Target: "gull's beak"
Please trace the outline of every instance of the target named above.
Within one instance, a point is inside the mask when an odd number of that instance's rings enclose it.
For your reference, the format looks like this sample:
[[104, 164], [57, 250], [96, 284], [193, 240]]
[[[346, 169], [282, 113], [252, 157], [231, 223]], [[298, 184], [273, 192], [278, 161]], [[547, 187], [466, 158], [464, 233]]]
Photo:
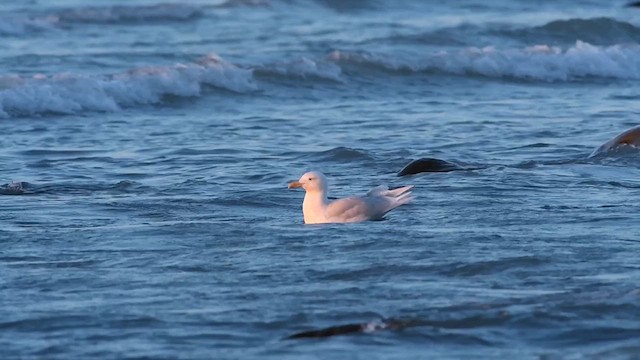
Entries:
[[303, 184], [298, 181], [293, 181], [289, 183], [288, 186], [289, 189], [295, 188], [299, 188], [303, 187]]

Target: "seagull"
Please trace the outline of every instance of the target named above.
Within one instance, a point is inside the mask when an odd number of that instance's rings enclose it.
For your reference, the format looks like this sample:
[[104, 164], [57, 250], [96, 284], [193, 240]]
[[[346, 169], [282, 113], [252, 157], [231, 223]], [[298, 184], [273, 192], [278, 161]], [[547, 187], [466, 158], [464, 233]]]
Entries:
[[306, 192], [303, 204], [303, 215], [305, 224], [335, 223], [348, 223], [382, 219], [385, 214], [398, 206], [409, 203], [412, 199], [410, 191], [414, 186], [406, 186], [391, 190], [387, 186], [381, 185], [370, 190], [365, 196], [349, 197], [330, 201], [327, 196], [328, 188], [327, 179], [321, 172], [315, 171], [306, 172], [298, 181], [293, 181], [288, 184], [288, 188], [303, 188]]

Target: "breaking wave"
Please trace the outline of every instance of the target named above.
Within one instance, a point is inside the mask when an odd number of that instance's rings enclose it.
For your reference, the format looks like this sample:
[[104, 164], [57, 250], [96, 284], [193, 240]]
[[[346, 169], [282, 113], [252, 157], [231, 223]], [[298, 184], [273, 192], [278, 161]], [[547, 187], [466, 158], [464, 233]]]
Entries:
[[342, 65], [396, 72], [412, 73], [421, 72], [439, 74], [483, 76], [493, 78], [510, 78], [528, 80], [553, 82], [558, 81], [575, 81], [586, 78], [640, 79], [640, 45], [634, 44], [625, 45], [597, 46], [578, 40], [574, 46], [565, 49], [553, 46], [539, 45], [523, 48], [499, 49], [492, 47], [479, 48], [473, 47], [462, 50], [440, 51], [417, 57], [402, 57], [386, 54], [366, 52], [332, 51], [327, 58]]
[[300, 78], [305, 79], [312, 78], [337, 82], [341, 83], [344, 82], [341, 75], [341, 68], [332, 62], [322, 61], [315, 61], [306, 57], [303, 57], [298, 59], [286, 62], [281, 62], [263, 66], [258, 66], [255, 70], [257, 75], [272, 76], [276, 76], [290, 78]]
[[123, 108], [141, 104], [153, 104], [161, 102], [165, 96], [192, 97], [200, 96], [204, 85], [239, 93], [251, 92], [256, 89], [251, 70], [243, 69], [224, 61], [216, 55], [211, 54], [195, 63], [179, 64], [167, 67], [152, 67], [136, 68], [124, 73], [106, 76], [90, 76], [68, 73], [53, 75], [37, 75], [30, 77], [14, 75], [0, 77], [0, 117], [8, 117], [45, 114], [49, 113], [70, 114], [88, 111], [115, 111]]
[[92, 6], [51, 10], [43, 13], [18, 15], [14, 14], [0, 14], [0, 35], [19, 35], [56, 29], [60, 29], [75, 23], [96, 23], [100, 24], [111, 23], [137, 23], [167, 21], [186, 21], [198, 18], [202, 15], [202, 8], [194, 5], [171, 3], [158, 3], [158, 4], [134, 6]]
[[498, 31], [497, 34], [504, 35], [525, 41], [550, 41], [575, 42], [577, 39], [594, 44], [601, 44], [636, 43], [640, 35], [640, 28], [637, 27], [630, 23], [606, 17], [601, 17], [597, 18], [583, 19], [577, 18], [562, 20], [555, 20], [540, 26], [502, 31]]

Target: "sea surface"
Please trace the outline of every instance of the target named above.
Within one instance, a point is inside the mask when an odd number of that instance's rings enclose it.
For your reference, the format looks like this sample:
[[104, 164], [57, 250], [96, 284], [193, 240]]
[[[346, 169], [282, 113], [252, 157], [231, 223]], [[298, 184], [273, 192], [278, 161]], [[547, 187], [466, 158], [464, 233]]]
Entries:
[[[625, 1], [518, 1], [246, 0], [177, 2], [135, 1], [28, 0], [0, 2], [0, 233], [0, 359], [640, 359], [640, 151], [630, 147], [588, 158], [593, 150], [627, 128], [640, 124], [640, 9], [624, 7]], [[303, 225], [301, 207], [304, 192], [287, 189], [287, 182], [312, 169], [323, 171], [329, 177], [331, 197], [363, 194], [375, 185], [414, 185], [414, 201], [389, 213], [384, 221], [353, 224]], [[395, 176], [408, 162], [423, 157], [452, 161], [472, 170]], [[359, 323], [372, 331], [320, 339], [284, 339], [302, 331]], [[384, 328], [395, 320], [416, 326]]]

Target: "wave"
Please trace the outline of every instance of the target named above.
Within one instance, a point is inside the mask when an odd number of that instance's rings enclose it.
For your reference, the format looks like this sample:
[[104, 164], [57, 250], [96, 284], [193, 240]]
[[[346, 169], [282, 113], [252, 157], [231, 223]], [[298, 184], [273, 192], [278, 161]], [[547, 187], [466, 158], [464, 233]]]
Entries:
[[0, 195], [40, 195], [44, 194], [69, 195], [89, 195], [98, 192], [105, 192], [114, 194], [139, 193], [149, 188], [134, 181], [124, 180], [116, 183], [98, 182], [49, 183], [35, 184], [27, 182], [17, 181], [10, 183], [0, 185]]
[[332, 62], [322, 61], [315, 61], [306, 57], [302, 57], [298, 59], [286, 62], [281, 62], [263, 66], [259, 66], [255, 68], [256, 75], [273, 76], [280, 76], [294, 78], [300, 78], [305, 79], [309, 78], [332, 81], [340, 83], [344, 82], [342, 77], [341, 68]]
[[39, 74], [29, 77], [14, 75], [0, 77], [0, 117], [9, 117], [48, 114], [72, 114], [88, 111], [109, 112], [136, 105], [161, 103], [166, 96], [189, 97], [199, 97], [204, 85], [239, 93], [251, 92], [257, 89], [251, 70], [243, 69], [224, 61], [215, 54], [210, 54], [198, 62], [186, 64], [178, 64], [168, 67], [152, 67], [136, 68], [124, 73], [106, 76], [96, 76], [65, 73], [51, 76]]
[[387, 320], [378, 320], [362, 323], [355, 323], [343, 325], [333, 326], [325, 328], [313, 330], [302, 331], [286, 337], [285, 340], [301, 339], [306, 338], [325, 338], [334, 336], [354, 334], [357, 333], [370, 333], [387, 329], [397, 330], [413, 326], [416, 326], [411, 321], [391, 319]]
[[525, 41], [563, 41], [574, 42], [579, 38], [580, 40], [594, 44], [637, 43], [637, 40], [640, 36], [640, 28], [635, 26], [630, 23], [606, 17], [601, 17], [597, 18], [583, 19], [577, 18], [551, 21], [541, 26], [500, 31], [496, 31], [495, 34], [504, 35]]
[[272, 4], [267, 0], [228, 0], [216, 6], [216, 7], [221, 8], [228, 8], [244, 6], [251, 7], [268, 7]]
[[139, 23], [165, 21], [187, 21], [199, 18], [203, 12], [203, 8], [193, 5], [173, 3], [159, 3], [150, 5], [128, 6], [119, 5], [109, 6], [94, 6], [60, 9], [54, 9], [43, 13], [26, 15], [6, 14], [0, 15], [0, 35], [19, 35], [54, 30], [58, 30], [75, 23], [94, 23], [98, 24]]
[[86, 112], [111, 112], [139, 105], [158, 104], [172, 97], [200, 97], [204, 87], [211, 87], [238, 93], [249, 93], [258, 89], [255, 76], [262, 77], [266, 81], [289, 79], [315, 82], [319, 80], [346, 84], [345, 74], [356, 76], [364, 72], [386, 72], [410, 75], [423, 73], [436, 75], [475, 76], [512, 80], [555, 82], [566, 82], [602, 79], [640, 80], [640, 45], [595, 46], [578, 40], [573, 47], [564, 48], [546, 45], [500, 49], [493, 47], [435, 51], [425, 55], [409, 55], [405, 53], [381, 53], [335, 50], [325, 57], [315, 60], [304, 57], [288, 61], [242, 67], [226, 62], [213, 53], [193, 63], [178, 63], [172, 66], [152, 66], [135, 68], [125, 72], [109, 75], [87, 75], [72, 73], [0, 76], [0, 118], [53, 114], [74, 114]]
[[106, 23], [162, 21], [182, 21], [194, 19], [202, 15], [202, 9], [193, 5], [173, 3], [158, 3], [158, 4], [134, 6], [93, 6], [69, 9], [63, 10], [51, 16], [55, 16], [62, 22], [72, 23], [76, 22], [89, 23]]
[[[283, 340], [290, 340], [354, 335], [383, 336], [382, 332], [396, 331], [402, 337], [418, 335], [422, 341], [432, 341], [439, 344], [451, 342], [462, 345], [484, 345], [491, 346], [502, 343], [505, 335], [515, 331], [523, 334], [523, 339], [549, 347], [584, 346], [600, 342], [606, 344], [609, 352], [628, 351], [628, 346], [640, 333], [639, 329], [626, 323], [616, 323], [614, 319], [622, 319], [638, 313], [637, 286], [631, 283], [623, 288], [591, 284], [579, 289], [540, 289], [536, 290], [521, 288], [528, 296], [503, 299], [494, 299], [489, 302], [477, 299], [471, 302], [453, 303], [416, 311], [400, 310], [402, 316], [381, 318], [370, 321], [340, 323], [318, 328], [294, 331]], [[628, 274], [630, 280], [635, 274]], [[304, 319], [305, 327], [308, 320]], [[498, 291], [505, 290], [498, 287]]]
[[552, 21], [542, 26], [535, 27], [530, 30], [532, 35], [550, 37], [559, 40], [575, 41], [578, 35], [582, 41], [593, 43], [602, 43], [609, 44], [613, 43], [631, 42], [635, 43], [640, 35], [640, 28], [626, 22], [605, 17], [586, 19], [573, 19]]
[[339, 12], [350, 12], [364, 10], [370, 10], [375, 9], [381, 5], [376, 2], [378, 1], [366, 0], [315, 0], [316, 3], [329, 9]]
[[0, 16], [0, 35], [5, 36], [12, 36], [55, 30], [57, 30], [55, 23], [57, 22], [55, 20], [47, 17], [39, 18], [15, 17], [4, 17]]
[[523, 256], [495, 260], [483, 261], [468, 263], [463, 263], [451, 264], [442, 272], [449, 276], [475, 276], [507, 271], [524, 267], [536, 267], [544, 264], [546, 260], [539, 257]]
[[486, 314], [465, 316], [460, 318], [442, 319], [443, 320], [412, 318], [405, 319], [399, 318], [391, 318], [375, 320], [367, 322], [346, 324], [317, 329], [298, 332], [284, 338], [284, 340], [290, 340], [310, 338], [324, 338], [365, 333], [370, 334], [386, 330], [391, 331], [406, 330], [412, 328], [427, 328], [428, 330], [437, 329], [437, 333], [433, 337], [434, 342], [448, 342], [466, 344], [492, 345], [492, 342], [488, 340], [470, 333], [465, 334], [447, 332], [446, 329], [462, 330], [466, 330], [485, 327], [493, 327], [506, 324], [510, 319], [509, 313], [504, 312], [484, 312]]
[[374, 160], [373, 156], [369, 154], [365, 151], [346, 147], [337, 147], [329, 150], [311, 153], [309, 157], [317, 161], [340, 162], [365, 161], [370, 161]]
[[463, 23], [453, 26], [438, 28], [424, 32], [413, 32], [396, 34], [365, 40], [363, 44], [377, 44], [382, 43], [394, 45], [401, 44], [415, 46], [427, 45], [447, 47], [469, 47], [479, 43], [515, 43], [524, 45], [539, 44], [545, 44], [570, 46], [578, 40], [595, 45], [607, 45], [637, 43], [640, 36], [640, 27], [627, 22], [607, 17], [585, 19], [577, 18], [551, 21], [543, 25], [537, 26], [521, 26], [502, 22], [478, 23]]
[[564, 48], [546, 45], [537, 45], [524, 48], [498, 49], [494, 47], [478, 48], [474, 47], [461, 50], [440, 51], [419, 57], [400, 57], [395, 55], [366, 52], [333, 51], [327, 58], [339, 64], [367, 69], [374, 69], [402, 73], [425, 73], [455, 75], [471, 75], [495, 78], [509, 78], [527, 80], [555, 82], [560, 81], [573, 81], [589, 78], [609, 78], [635, 80], [640, 79], [640, 45], [629, 45], [597, 46], [578, 40], [573, 47]]

